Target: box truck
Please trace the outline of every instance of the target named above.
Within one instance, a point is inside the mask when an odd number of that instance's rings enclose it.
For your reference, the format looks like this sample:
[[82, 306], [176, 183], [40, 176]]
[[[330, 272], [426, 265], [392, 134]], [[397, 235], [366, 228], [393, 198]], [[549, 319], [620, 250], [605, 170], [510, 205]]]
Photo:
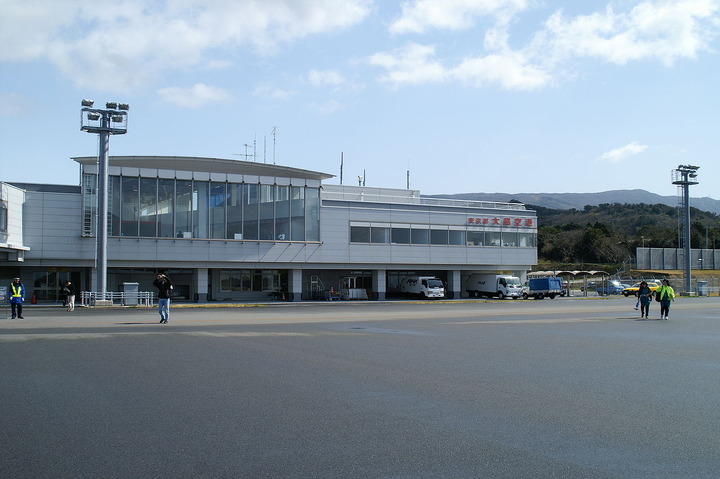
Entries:
[[547, 296], [553, 299], [557, 296], [563, 295], [563, 282], [561, 278], [557, 277], [545, 277], [541, 278], [534, 278], [529, 280], [527, 291], [522, 294], [525, 299], [529, 297], [536, 299], [543, 299]]
[[522, 297], [522, 285], [519, 278], [511, 275], [485, 274], [478, 274], [476, 273], [469, 276], [465, 281], [465, 291], [472, 297], [497, 297], [501, 299], [508, 297], [515, 299]]
[[433, 276], [407, 276], [401, 280], [400, 287], [400, 292], [408, 296], [411, 296], [429, 298], [445, 298], [445, 287], [443, 281]]

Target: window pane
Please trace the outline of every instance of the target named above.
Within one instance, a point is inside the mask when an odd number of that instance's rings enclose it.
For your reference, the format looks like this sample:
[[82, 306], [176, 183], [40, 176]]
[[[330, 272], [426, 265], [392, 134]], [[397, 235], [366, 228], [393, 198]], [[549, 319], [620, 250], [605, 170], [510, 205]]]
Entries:
[[138, 213], [139, 199], [139, 178], [136, 177], [132, 178], [122, 178], [121, 207], [121, 235], [138, 237], [138, 221], [139, 217]]
[[208, 238], [208, 194], [209, 186], [208, 182], [194, 181], [193, 184], [192, 208], [193, 224], [193, 238]]
[[381, 227], [371, 226], [371, 243], [390, 243], [390, 228], [386, 227]]
[[486, 242], [487, 246], [501, 246], [501, 233], [498, 231], [488, 231], [485, 235]]
[[226, 184], [224, 183], [212, 182], [210, 186], [209, 208], [210, 234], [210, 238], [217, 239], [225, 238], [225, 220], [226, 192]]
[[305, 241], [319, 241], [320, 221], [319, 213], [320, 209], [320, 205], [319, 188], [306, 188], [305, 196]]
[[517, 245], [517, 233], [515, 232], [502, 232], [502, 245], [508, 247], [516, 247]]
[[140, 195], [139, 218], [139, 236], [146, 237], [157, 237], [157, 178], [140, 178]]
[[305, 201], [304, 188], [292, 186], [290, 189], [291, 225], [290, 233], [292, 241], [305, 241]]
[[167, 179], [160, 179], [158, 182], [158, 236], [163, 237], [175, 237], [174, 220], [174, 208], [175, 186], [175, 180]]
[[430, 243], [434, 245], [448, 245], [448, 230], [430, 229]]
[[243, 191], [243, 239], [250, 240], [258, 240], [258, 213], [259, 189], [257, 184], [245, 184]]
[[188, 180], [176, 180], [176, 237], [192, 237], [192, 212], [193, 202], [192, 181]]
[[411, 228], [411, 244], [429, 244], [429, 229]]
[[391, 235], [392, 243], [399, 244], [410, 244], [410, 227], [393, 227], [391, 230]]
[[227, 238], [232, 239], [242, 239], [242, 184], [228, 184], [227, 227]]
[[482, 246], [485, 244], [484, 231], [476, 231], [468, 230], [467, 233], [467, 244], [470, 246]]
[[370, 227], [362, 226], [351, 226], [351, 230], [350, 241], [354, 243], [370, 243]]
[[466, 232], [463, 230], [449, 230], [449, 245], [466, 245]]
[[[110, 216], [110, 235], [115, 236], [119, 236], [122, 234], [121, 229], [121, 211], [122, 207], [121, 196], [121, 177], [117, 176], [109, 176], [108, 186], [110, 190], [109, 195], [109, 203], [108, 207]], [[96, 226], [93, 226], [93, 231], [95, 230]]]
[[290, 240], [290, 211], [289, 190], [289, 186], [276, 186], [275, 211], [275, 231], [276, 239], [281, 241]]
[[536, 235], [532, 233], [518, 233], [518, 243], [519, 247], [536, 247]]
[[259, 213], [259, 239], [264, 240], [274, 240], [274, 185], [260, 185], [259, 188], [260, 192]]

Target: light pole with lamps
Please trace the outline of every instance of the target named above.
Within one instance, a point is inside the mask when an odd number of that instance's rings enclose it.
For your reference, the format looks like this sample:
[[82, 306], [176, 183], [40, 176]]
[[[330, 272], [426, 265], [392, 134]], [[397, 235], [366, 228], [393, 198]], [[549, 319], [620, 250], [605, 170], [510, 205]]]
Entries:
[[691, 286], [691, 240], [689, 194], [689, 186], [698, 184], [697, 175], [698, 166], [686, 165], [679, 165], [677, 169], [673, 170], [673, 184], [683, 187], [684, 223], [684, 236], [685, 290], [685, 294], [692, 295]]
[[100, 299], [105, 300], [107, 291], [107, 240], [108, 208], [108, 178], [109, 156], [109, 135], [126, 134], [127, 130], [129, 105], [125, 103], [107, 102], [106, 109], [93, 108], [94, 100], [81, 100], [81, 130], [86, 132], [99, 134], [98, 173], [97, 196], [98, 205], [96, 271], [97, 277], [96, 290], [100, 295]]

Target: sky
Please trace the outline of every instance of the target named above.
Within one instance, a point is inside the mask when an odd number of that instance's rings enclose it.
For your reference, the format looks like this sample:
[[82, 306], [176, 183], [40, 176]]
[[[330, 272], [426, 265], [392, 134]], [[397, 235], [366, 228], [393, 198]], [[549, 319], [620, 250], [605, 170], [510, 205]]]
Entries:
[[677, 195], [670, 171], [682, 164], [699, 166], [698, 184], [691, 187], [690, 196], [720, 198], [720, 0], [405, 0], [0, 0], [0, 181], [79, 184], [79, 169], [72, 157], [98, 155], [98, 135], [80, 131], [81, 99], [92, 99], [102, 108], [108, 100], [129, 103], [128, 133], [110, 138], [110, 155], [168, 155], [227, 158], [301, 168], [335, 175], [326, 184], [358, 185], [360, 175], [369, 187], [412, 188], [424, 194], [485, 193], [586, 193], [622, 189], [642, 189], [663, 195]]

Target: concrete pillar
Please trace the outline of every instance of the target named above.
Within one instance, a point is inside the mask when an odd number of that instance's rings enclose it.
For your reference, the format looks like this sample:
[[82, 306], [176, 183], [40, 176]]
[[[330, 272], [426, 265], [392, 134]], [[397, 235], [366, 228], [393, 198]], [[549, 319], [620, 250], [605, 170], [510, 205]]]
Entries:
[[446, 297], [449, 299], [457, 299], [461, 298], [462, 294], [462, 279], [460, 270], [448, 270], [447, 273], [447, 284]]
[[302, 300], [302, 274], [303, 270], [299, 269], [294, 269], [289, 271], [288, 276], [289, 297], [288, 300], [296, 302]]
[[384, 301], [386, 298], [386, 287], [387, 279], [386, 270], [374, 270], [372, 273], [372, 283], [373, 299], [379, 301]]
[[199, 268], [195, 270], [194, 279], [194, 288], [197, 293], [196, 294], [195, 302], [202, 303], [206, 303], [208, 300], [208, 285], [209, 281], [208, 280], [209, 276], [207, 268]]

